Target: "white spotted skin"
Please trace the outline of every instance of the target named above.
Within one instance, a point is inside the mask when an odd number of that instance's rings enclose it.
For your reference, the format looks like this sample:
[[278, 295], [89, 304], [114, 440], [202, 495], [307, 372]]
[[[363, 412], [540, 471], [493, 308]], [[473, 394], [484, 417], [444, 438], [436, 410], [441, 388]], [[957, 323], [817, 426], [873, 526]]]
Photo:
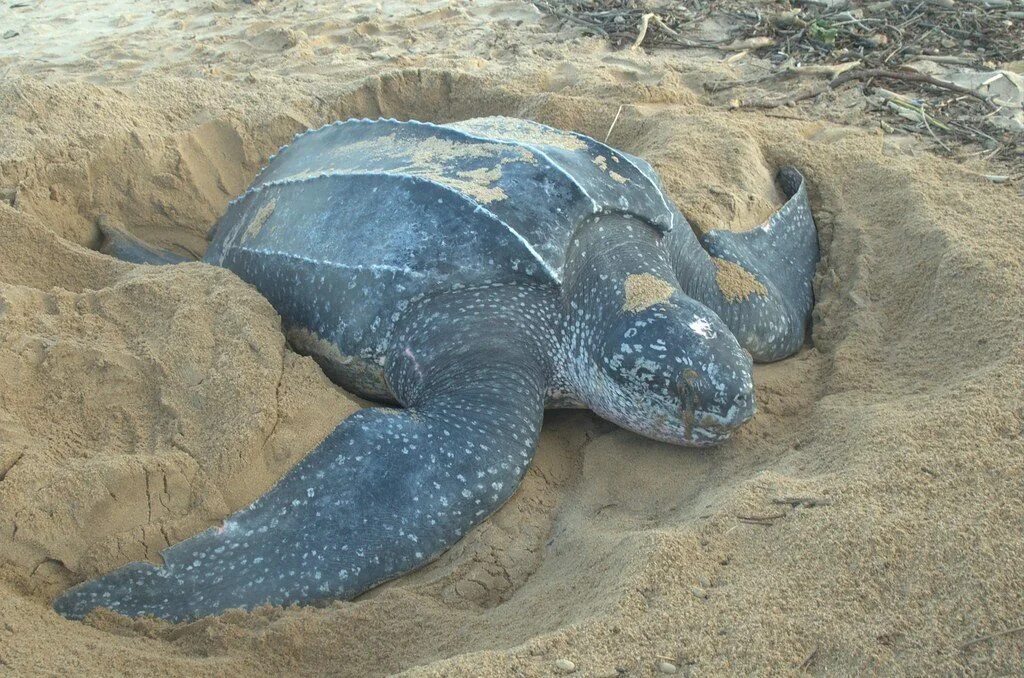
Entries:
[[[640, 434], [677, 444], [703, 446], [720, 443], [755, 413], [748, 345], [768, 356], [794, 349], [794, 327], [805, 322], [813, 263], [806, 231], [812, 229], [803, 184], [783, 185], [794, 198], [758, 235], [711, 242], [767, 283], [770, 302], [727, 307], [706, 288], [710, 258], [664, 193], [648, 163], [584, 137], [525, 122], [505, 135], [500, 121], [466, 121], [460, 128], [410, 122], [360, 120], [331, 125], [301, 136], [279, 154], [223, 218], [205, 260], [231, 269], [262, 292], [337, 382], [368, 397], [400, 407], [364, 409], [344, 421], [265, 495], [212, 529], [164, 550], [162, 566], [136, 562], [68, 590], [53, 603], [59, 613], [76, 619], [101, 606], [123, 614], [181, 621], [239, 608], [351, 598], [434, 559], [511, 497], [533, 457], [545, 407], [582, 406]], [[493, 144], [493, 157], [472, 151], [474, 176], [491, 176], [500, 165], [505, 200], [484, 204], [455, 185], [401, 170], [403, 159], [346, 157], [344, 145], [388, 134], [467, 145]], [[113, 232], [111, 250], [131, 260], [166, 264], [174, 258]], [[659, 295], [640, 305], [623, 303], [627, 278], [643, 274], [659, 282]], [[775, 272], [773, 261], [788, 261], [798, 273]], [[601, 170], [598, 155], [619, 179]]]

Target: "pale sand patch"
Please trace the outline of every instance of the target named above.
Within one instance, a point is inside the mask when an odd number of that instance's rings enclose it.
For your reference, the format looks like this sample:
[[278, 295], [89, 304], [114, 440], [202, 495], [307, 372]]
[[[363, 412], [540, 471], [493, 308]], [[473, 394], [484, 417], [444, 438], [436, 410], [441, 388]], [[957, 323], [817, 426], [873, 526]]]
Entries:
[[474, 120], [460, 122], [452, 127], [471, 133], [483, 133], [494, 138], [531, 143], [537, 143], [571, 151], [578, 151], [587, 149], [586, 142], [564, 130], [548, 128], [526, 120], [500, 116], [478, 118]]
[[712, 261], [716, 268], [716, 282], [726, 299], [733, 303], [745, 300], [752, 295], [767, 296], [767, 288], [754, 275], [738, 264], [718, 257], [711, 257]]
[[[502, 177], [502, 166], [511, 162], [537, 163], [533, 153], [522, 147], [491, 143], [478, 143], [471, 141], [459, 141], [433, 137], [419, 140], [398, 137], [395, 133], [350, 144], [343, 151], [358, 158], [372, 161], [385, 158], [391, 161], [396, 159], [405, 160], [387, 171], [420, 177], [449, 186], [484, 204], [508, 198], [504, 190], [495, 185]], [[459, 169], [467, 159], [494, 163], [468, 172]]]
[[673, 284], [649, 273], [628, 275], [624, 283], [624, 297], [623, 310], [634, 313], [647, 309], [656, 304], [668, 302], [677, 287]]
[[272, 215], [276, 207], [276, 199], [262, 206], [247, 226], [243, 236], [244, 240], [248, 241], [255, 237], [260, 233], [267, 221]]

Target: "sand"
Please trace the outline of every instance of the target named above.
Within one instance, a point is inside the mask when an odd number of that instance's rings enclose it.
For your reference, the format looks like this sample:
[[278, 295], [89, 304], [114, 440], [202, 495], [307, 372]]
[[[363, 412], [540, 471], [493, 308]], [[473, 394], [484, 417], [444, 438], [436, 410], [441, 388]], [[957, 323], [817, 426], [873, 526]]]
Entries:
[[[728, 70], [720, 54], [613, 52], [603, 42], [560, 31], [519, 2], [198, 2], [133, 3], [96, 0], [81, 8], [46, 2], [0, 12], [20, 35], [0, 42], [0, 189], [11, 189], [0, 214], [0, 673], [100, 675], [552, 675], [652, 675], [666, 661], [688, 674], [1008, 674], [1024, 670], [1024, 405], [1024, 209], [1014, 188], [987, 183], [975, 170], [930, 157], [873, 130], [705, 107], [699, 84]], [[136, 559], [156, 559], [161, 548], [216, 523], [263, 492], [360, 403], [331, 384], [312, 361], [290, 350], [271, 306], [232, 274], [199, 263], [159, 269], [127, 265], [94, 252], [101, 216], [156, 244], [201, 253], [212, 223], [271, 153], [300, 130], [350, 116], [389, 116], [444, 122], [482, 115], [518, 115], [603, 138], [618, 113], [610, 143], [651, 160], [682, 210], [702, 229], [756, 226], [780, 201], [772, 170], [789, 162], [806, 172], [822, 247], [811, 341], [796, 357], [755, 370], [759, 414], [729, 444], [704, 452], [647, 441], [582, 412], [549, 412], [536, 461], [515, 498], [436, 563], [354, 601], [300, 609], [264, 609], [176, 625], [96, 613], [82, 623], [57, 617], [48, 604], [66, 586]]]

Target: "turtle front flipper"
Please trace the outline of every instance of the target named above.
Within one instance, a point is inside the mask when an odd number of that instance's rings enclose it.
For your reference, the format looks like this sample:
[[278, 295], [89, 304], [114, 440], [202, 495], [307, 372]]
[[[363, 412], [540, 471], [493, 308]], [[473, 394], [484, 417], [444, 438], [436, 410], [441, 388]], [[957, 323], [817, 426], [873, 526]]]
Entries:
[[803, 344], [813, 304], [812, 280], [819, 256], [817, 233], [811, 213], [804, 177], [794, 167], [784, 167], [776, 177], [787, 197], [787, 202], [762, 225], [747, 231], [737, 232], [710, 230], [697, 237], [685, 224], [678, 227], [665, 238], [677, 277], [684, 292], [714, 310], [757, 362], [770, 362], [784, 358], [796, 352]]
[[[376, 585], [429, 563], [505, 502], [515, 491], [532, 458], [540, 429], [549, 369], [540, 356], [547, 350], [533, 339], [552, 328], [536, 316], [542, 306], [553, 308], [509, 285], [509, 299], [493, 288], [446, 294], [419, 309], [397, 334], [387, 377], [407, 409], [365, 409], [348, 418], [264, 496], [217, 527], [164, 550], [162, 567], [138, 562], [68, 590], [53, 605], [64, 617], [80, 618], [99, 606], [130, 616], [154, 616], [175, 622], [238, 608], [305, 603], [331, 598], [351, 599]], [[529, 317], [538, 322], [536, 329], [523, 327]]]
[[98, 226], [105, 239], [99, 251], [127, 262], [141, 264], [164, 265], [181, 263], [194, 260], [154, 246], [123, 229], [105, 222]]

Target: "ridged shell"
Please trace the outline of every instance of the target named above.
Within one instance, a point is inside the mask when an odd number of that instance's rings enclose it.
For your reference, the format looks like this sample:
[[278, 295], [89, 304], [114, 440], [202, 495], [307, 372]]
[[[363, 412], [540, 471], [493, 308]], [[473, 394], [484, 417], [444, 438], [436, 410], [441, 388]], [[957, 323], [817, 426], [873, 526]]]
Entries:
[[582, 135], [519, 119], [483, 118], [442, 125], [412, 121], [352, 119], [303, 133], [273, 157], [246, 193], [232, 203], [219, 222], [206, 260], [233, 270], [258, 288], [276, 307], [289, 327], [308, 329], [314, 342], [326, 341], [339, 349], [339, 361], [354, 356], [376, 358], [383, 354], [394, 322], [414, 298], [446, 289], [520, 279], [560, 283], [567, 246], [577, 225], [589, 215], [605, 210], [630, 212], [665, 232], [684, 221], [665, 195], [648, 163]]

